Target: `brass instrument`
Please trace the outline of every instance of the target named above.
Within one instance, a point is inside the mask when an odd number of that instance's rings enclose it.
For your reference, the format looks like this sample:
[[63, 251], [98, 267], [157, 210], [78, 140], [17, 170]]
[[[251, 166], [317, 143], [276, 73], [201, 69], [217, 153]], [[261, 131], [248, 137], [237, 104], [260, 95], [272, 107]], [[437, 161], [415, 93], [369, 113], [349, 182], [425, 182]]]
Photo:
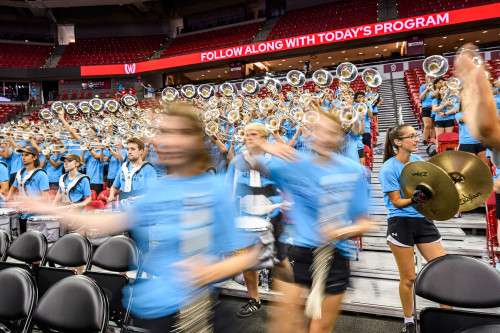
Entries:
[[115, 100], [108, 100], [104, 105], [104, 109], [108, 112], [112, 114], [119, 112], [120, 108], [120, 104]]
[[197, 91], [195, 86], [193, 85], [184, 85], [181, 89], [181, 94], [184, 98], [189, 100], [195, 98], [197, 95]]
[[348, 125], [354, 124], [358, 118], [357, 113], [354, 109], [354, 108], [350, 107], [352, 108], [343, 108], [341, 112], [340, 113], [339, 117], [342, 124], [347, 126]]
[[90, 107], [90, 103], [87, 101], [83, 101], [78, 104], [78, 109], [81, 114], [84, 115], [90, 114], [91, 110]]
[[162, 98], [165, 102], [169, 102], [169, 103], [177, 101], [179, 97], [179, 93], [175, 88], [171, 87], [166, 87], [168, 88], [163, 89], [162, 94], [161, 93]]
[[260, 90], [260, 85], [258, 81], [254, 79], [250, 78], [243, 80], [241, 87], [244, 93], [250, 96], [253, 96], [258, 94]]
[[138, 102], [138, 100], [137, 96], [130, 94], [126, 94], [122, 96], [121, 100], [121, 104], [126, 107], [130, 108], [135, 106]]
[[277, 94], [281, 92], [282, 88], [282, 86], [279, 80], [266, 76], [264, 80], [264, 85], [268, 90], [274, 94]]
[[313, 73], [312, 78], [315, 84], [321, 87], [327, 87], [331, 85], [333, 81], [333, 75], [329, 72], [323, 69], [318, 69], [320, 70], [317, 70]]
[[94, 98], [89, 101], [89, 103], [91, 112], [96, 113], [98, 113], [104, 110], [104, 103], [101, 99], [97, 98]]
[[265, 125], [267, 129], [270, 133], [274, 133], [275, 131], [279, 130], [280, 126], [280, 120], [278, 116], [274, 115], [267, 117], [265, 121]]
[[298, 88], [304, 86], [306, 79], [304, 73], [301, 72], [297, 70], [292, 70], [287, 73], [286, 79], [289, 84], [294, 87]]
[[362, 73], [362, 79], [365, 84], [366, 85], [372, 87], [379, 87], [382, 82], [382, 78], [379, 72], [375, 69], [366, 68]]
[[225, 96], [229, 98], [230, 97], [237, 94], [237, 90], [236, 86], [232, 83], [225, 82], [219, 87], [219, 91]]
[[345, 62], [336, 67], [336, 74], [340, 81], [348, 83], [353, 81], [357, 78], [358, 72], [357, 67], [353, 64], [349, 62]]
[[198, 93], [198, 94], [202, 99], [207, 100], [211, 97], [214, 96], [215, 92], [213, 86], [212, 86], [208, 84], [203, 84], [199, 86], [197, 91]]
[[434, 55], [426, 58], [423, 63], [423, 69], [425, 73], [429, 75], [434, 77], [438, 77], [444, 75], [448, 70], [449, 64], [448, 66], [448, 61], [443, 57], [439, 55]]
[[53, 113], [58, 114], [65, 113], [66, 106], [65, 106], [63, 102], [59, 101], [57, 101], [52, 104], [50, 109]]
[[54, 117], [54, 113], [48, 108], [42, 108], [38, 113], [39, 118], [45, 121], [49, 121], [53, 119]]

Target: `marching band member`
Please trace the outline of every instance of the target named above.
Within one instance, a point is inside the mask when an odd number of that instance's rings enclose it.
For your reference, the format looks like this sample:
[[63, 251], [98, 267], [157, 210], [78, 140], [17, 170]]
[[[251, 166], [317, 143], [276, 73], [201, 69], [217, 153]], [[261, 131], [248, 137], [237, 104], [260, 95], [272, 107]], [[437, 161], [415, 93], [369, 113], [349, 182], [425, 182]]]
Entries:
[[84, 174], [79, 173], [78, 170], [82, 164], [78, 154], [67, 154], [61, 158], [64, 163], [65, 174], [61, 175], [58, 183], [59, 187], [58, 191], [54, 200], [54, 203], [62, 202], [64, 204], [71, 205], [71, 208], [84, 208], [92, 201], [91, 194], [89, 177]]
[[[377, 101], [376, 99], [371, 105], [372, 106], [373, 118], [375, 125], [376, 132], [378, 135], [378, 106], [382, 104], [384, 100], [383, 99], [379, 94]], [[375, 94], [372, 87], [367, 85], [365, 88], [365, 96], [368, 97], [374, 96]]]
[[[5, 201], [9, 201], [17, 191], [20, 198], [28, 197], [32, 198], [35, 197], [40, 197], [44, 199], [48, 199], [48, 190], [50, 189], [47, 175], [44, 170], [40, 168], [39, 152], [36, 148], [31, 146], [29, 147], [17, 149], [16, 153], [21, 156], [24, 168], [18, 170], [15, 176], [15, 180], [9, 191], [7, 196], [5, 197]], [[26, 221], [29, 215], [25, 214], [21, 214], [20, 219], [20, 229], [21, 233], [26, 232]]]
[[62, 155], [60, 149], [65, 146], [60, 141], [57, 148], [51, 155], [51, 150], [47, 149], [42, 151], [43, 159], [41, 162], [40, 167], [45, 170], [49, 179], [49, 186], [52, 191], [57, 191], [59, 186], [59, 179], [62, 173], [63, 168]]
[[[2, 161], [0, 161], [0, 193], [2, 197], [8, 193], [9, 189], [9, 174], [8, 167], [6, 163]], [[0, 204], [3, 205], [4, 203], [2, 198], [0, 198]]]
[[[222, 179], [204, 174], [208, 160], [205, 148], [201, 125], [191, 108], [177, 104], [172, 106], [168, 113], [163, 115], [156, 140], [161, 148], [157, 151], [160, 159], [173, 174], [159, 179], [156, 185], [142, 198], [135, 202], [129, 211], [115, 214], [102, 214], [98, 216], [80, 215], [67, 211], [59, 212], [65, 221], [72, 219], [74, 224], [98, 229], [103, 232], [113, 233], [129, 229], [135, 233], [138, 246], [148, 252], [142, 268], [156, 277], [151, 279], [139, 279], [124, 289], [125, 299], [132, 293], [133, 297], [131, 312], [134, 316], [134, 325], [147, 329], [152, 333], [170, 332], [176, 327], [182, 331], [187, 328], [201, 327], [200, 332], [212, 325], [213, 292], [210, 284], [238, 273], [254, 265], [258, 254], [253, 248], [246, 253], [217, 261], [219, 253], [229, 253], [238, 249], [240, 244], [234, 223], [234, 211], [227, 189]], [[45, 206], [37, 202], [30, 202], [26, 206], [42, 212]], [[215, 318], [219, 318], [215, 307]]]
[[[331, 332], [340, 310], [340, 304], [348, 283], [349, 274], [348, 263], [350, 248], [346, 238], [358, 235], [369, 229], [371, 222], [367, 217], [368, 199], [368, 191], [362, 166], [334, 152], [338, 147], [341, 128], [337, 117], [321, 112], [319, 121], [315, 123], [315, 133], [311, 148], [318, 154], [298, 153], [286, 145], [273, 145], [265, 142], [260, 145], [260, 149], [281, 158], [273, 158], [268, 164], [256, 166], [261, 170], [266, 170], [279, 187], [284, 189], [288, 200], [294, 203], [289, 214], [293, 222], [290, 226], [291, 230], [286, 234], [294, 241], [289, 256], [295, 263], [293, 269], [295, 284], [278, 281], [276, 286], [284, 292], [284, 302], [280, 304], [283, 308], [273, 327], [276, 331], [289, 332]], [[307, 330], [304, 326], [306, 321], [300, 310], [301, 296], [312, 286], [320, 303], [310, 303], [319, 307], [308, 309], [308, 315], [313, 317]], [[325, 271], [324, 282], [312, 277], [311, 268], [316, 253], [323, 253], [322, 248], [333, 254], [326, 256], [324, 262], [316, 258], [319, 271]], [[351, 226], [348, 221], [355, 221]], [[282, 236], [280, 241], [286, 241]]]
[[103, 191], [103, 181], [104, 164], [109, 158], [109, 152], [104, 149], [101, 144], [98, 137], [94, 137], [91, 144], [93, 144], [97, 146], [101, 146], [101, 149], [94, 151], [94, 147], [85, 147], [81, 154], [81, 159], [82, 163], [86, 164], [86, 173], [90, 178], [90, 184], [91, 190], [95, 191], [97, 195]]
[[412, 205], [418, 203], [426, 203], [432, 196], [426, 188], [415, 190], [412, 198], [404, 198], [399, 179], [404, 166], [414, 161], [422, 161], [421, 157], [411, 154], [418, 150], [418, 134], [411, 125], [399, 125], [388, 129], [384, 150], [384, 161], [378, 176], [382, 188], [385, 206], [388, 211], [387, 217], [388, 221], [387, 236], [387, 241], [397, 263], [400, 277], [399, 292], [404, 315], [404, 326], [401, 333], [414, 333], [416, 329], [413, 317], [413, 286], [415, 277], [414, 248], [415, 244], [425, 260], [428, 262], [440, 256], [445, 256], [445, 252], [441, 244], [441, 235], [433, 222], [415, 210]]
[[122, 164], [117, 174], [110, 191], [110, 195], [107, 199], [108, 203], [113, 201], [120, 190], [120, 200], [129, 199], [127, 198], [142, 196], [147, 192], [147, 190], [153, 187], [157, 180], [157, 176], [156, 171], [150, 163], [142, 160], [142, 156], [144, 149], [144, 144], [140, 139], [132, 137], [127, 140], [127, 156], [129, 161]]
[[434, 98], [432, 102], [432, 111], [435, 116], [434, 121], [436, 136], [438, 138], [440, 134], [453, 132], [454, 127], [455, 123], [455, 115], [456, 109], [453, 101], [449, 100], [445, 101], [444, 98], [446, 95], [447, 89], [446, 85], [440, 86], [439, 92], [437, 98]]
[[455, 115], [455, 119], [459, 126], [459, 145], [458, 150], [468, 152], [475, 155], [485, 162], [489, 167], [490, 163], [490, 160], [487, 156], [486, 149], [482, 143], [471, 135], [466, 125], [465, 114], [460, 102], [457, 111], [458, 111]]
[[430, 75], [426, 74], [425, 78], [426, 82], [420, 86], [420, 95], [419, 97], [422, 104], [421, 114], [423, 125], [423, 143], [425, 147], [430, 139], [435, 139], [435, 133], [433, 120], [431, 116], [432, 114], [432, 97], [431, 97], [434, 86]]
[[[372, 142], [371, 133], [371, 119], [373, 119], [373, 115], [371, 103], [367, 103], [368, 109], [367, 111], [364, 119], [365, 129], [364, 133], [362, 134], [362, 138], [363, 144], [371, 148], [372, 147], [371, 142]], [[354, 96], [354, 106], [358, 103], [366, 103], [366, 99], [365, 94], [363, 91], [357, 91]]]
[[[287, 258], [288, 246], [278, 241], [283, 231], [283, 223], [282, 216], [279, 207], [274, 207], [282, 202], [282, 197], [278, 194], [274, 182], [267, 175], [263, 174], [258, 171], [251, 168], [252, 162], [256, 155], [263, 158], [264, 163], [270, 161], [272, 155], [266, 154], [259, 148], [259, 144], [266, 141], [268, 135], [268, 131], [264, 125], [259, 123], [252, 123], [245, 126], [245, 145], [247, 149], [233, 159], [229, 165], [226, 175], [226, 183], [233, 187], [233, 200], [235, 200], [236, 207], [240, 209], [241, 214], [245, 216], [257, 216], [264, 220], [268, 218], [272, 227], [277, 253], [276, 258], [280, 263], [278, 270], [277, 278], [281, 278], [283, 271], [288, 271], [290, 277], [291, 267]], [[262, 309], [258, 291], [259, 275], [259, 270], [244, 271], [243, 274], [250, 300], [242, 307], [238, 313], [239, 317], [247, 317]], [[257, 200], [262, 198], [264, 196], [270, 208], [263, 215], [261, 211], [264, 207], [264, 204], [259, 207], [255, 208], [253, 203]], [[259, 239], [249, 239], [250, 244], [256, 243]], [[255, 212], [257, 209], [259, 213]]]
[[114, 143], [114, 147], [113, 149], [110, 142], [106, 147], [110, 154], [108, 170], [106, 182], [106, 188], [110, 190], [113, 185], [114, 181], [122, 164], [126, 159], [127, 154], [127, 150], [123, 148], [120, 138], [115, 138]]
[[[17, 172], [22, 169], [23, 165], [22, 158], [21, 154], [18, 154], [15, 150], [26, 147], [26, 142], [22, 141], [14, 141], [14, 137], [10, 137], [8, 142], [10, 146], [8, 150], [7, 148], [4, 153], [4, 158], [9, 159], [10, 161], [10, 177], [9, 184], [11, 185], [14, 183]], [[13, 129], [19, 133], [24, 131], [26, 127], [25, 125], [21, 125], [17, 126]], [[6, 134], [8, 135], [11, 133], [7, 132]]]

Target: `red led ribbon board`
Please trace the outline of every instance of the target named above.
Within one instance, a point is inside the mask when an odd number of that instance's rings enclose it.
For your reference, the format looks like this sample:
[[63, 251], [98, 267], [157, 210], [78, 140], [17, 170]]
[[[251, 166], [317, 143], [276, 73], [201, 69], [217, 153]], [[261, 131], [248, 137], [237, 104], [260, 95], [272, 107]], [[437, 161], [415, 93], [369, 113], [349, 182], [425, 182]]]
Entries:
[[97, 76], [133, 74], [210, 62], [227, 59], [236, 59], [248, 56], [289, 50], [352, 40], [389, 35], [402, 32], [415, 31], [432, 28], [475, 21], [485, 20], [500, 17], [500, 3], [437, 13], [396, 20], [365, 25], [281, 39], [252, 44], [242, 45], [221, 49], [201, 52], [132, 64], [126, 64], [91, 66], [81, 66], [81, 76]]

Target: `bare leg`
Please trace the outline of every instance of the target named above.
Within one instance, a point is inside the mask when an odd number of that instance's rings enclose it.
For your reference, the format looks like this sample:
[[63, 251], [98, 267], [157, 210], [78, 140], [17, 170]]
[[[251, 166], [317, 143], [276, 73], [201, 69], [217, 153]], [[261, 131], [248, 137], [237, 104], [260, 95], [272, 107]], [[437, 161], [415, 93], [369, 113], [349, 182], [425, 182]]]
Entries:
[[423, 132], [423, 140], [429, 141], [431, 138], [431, 132], [433, 129], [433, 127], [432, 118], [428, 117], [424, 117], [422, 118], [424, 127]]
[[280, 280], [284, 282], [292, 283], [294, 282], [293, 269], [288, 258], [286, 258], [274, 266], [274, 277], [273, 281], [278, 280]]
[[280, 281], [275, 281], [274, 286], [276, 291], [283, 293], [283, 297], [282, 302], [276, 302], [271, 315], [271, 319], [268, 331], [270, 333], [285, 332], [304, 333], [308, 333], [307, 323], [307, 319], [304, 313], [302, 298], [307, 291], [307, 289], [296, 284], [293, 284]]
[[[438, 257], [446, 255], [441, 243], [437, 242], [438, 243], [431, 243], [417, 244], [417, 247], [419, 251], [425, 259], [428, 262]], [[446, 305], [440, 304], [441, 309], [442, 308], [446, 308], [451, 309], [452, 307]]]
[[250, 298], [254, 298], [257, 301], [259, 301], [258, 280], [259, 275], [259, 271], [244, 271], [243, 275], [248, 292]]
[[388, 242], [389, 246], [396, 260], [400, 276], [399, 291], [403, 312], [405, 317], [413, 317], [413, 286], [415, 278], [414, 247], [400, 247]]
[[321, 319], [315, 319], [311, 320], [310, 329], [309, 333], [331, 333], [340, 312], [340, 308], [342, 300], [344, 293], [336, 295], [327, 295], [323, 302], [321, 311], [322, 311]]
[[483, 151], [477, 154], [478, 159], [479, 158], [489, 167], [491, 166], [491, 162], [489, 158], [486, 157], [486, 151]]
[[444, 128], [442, 127], [435, 127], [435, 133], [436, 137], [439, 137], [440, 134], [444, 133]]
[[455, 127], [446, 127], [445, 129], [445, 133], [449, 133], [453, 132], [454, 128]]

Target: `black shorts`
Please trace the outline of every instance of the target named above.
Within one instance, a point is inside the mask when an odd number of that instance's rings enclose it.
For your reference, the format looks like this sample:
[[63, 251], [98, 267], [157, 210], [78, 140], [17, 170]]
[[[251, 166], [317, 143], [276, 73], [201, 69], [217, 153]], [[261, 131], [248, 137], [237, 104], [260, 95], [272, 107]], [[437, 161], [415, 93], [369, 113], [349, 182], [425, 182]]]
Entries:
[[290, 245], [285, 243], [279, 242], [279, 238], [283, 232], [284, 226], [283, 216], [280, 212], [279, 214], [271, 219], [271, 223], [273, 227], [273, 235], [275, 239], [275, 252], [276, 250], [275, 258], [279, 260], [280, 262], [287, 258], [289, 254], [290, 249]]
[[422, 108], [422, 112], [421, 114], [422, 118], [425, 117], [429, 117], [430, 119], [432, 111], [432, 106], [430, 106], [428, 107]]
[[500, 193], [495, 193], [496, 206], [496, 210], [495, 215], [496, 219], [500, 219]]
[[52, 190], [57, 192], [59, 189], [59, 183], [57, 182], [50, 182], [49, 184], [49, 188]]
[[364, 148], [363, 149], [359, 149], [358, 152], [358, 156], [359, 158], [363, 158], [365, 157]]
[[441, 236], [436, 226], [434, 225], [433, 221], [427, 218], [401, 217], [396, 216], [388, 219], [387, 240], [395, 245], [405, 247], [411, 247], [416, 244], [433, 243], [441, 240]]
[[366, 133], [362, 134], [362, 140], [363, 144], [371, 148], [371, 133]]
[[470, 153], [477, 154], [486, 150], [486, 149], [482, 143], [479, 143], [475, 144], [459, 144], [458, 150], [461, 151], [469, 152]]
[[96, 195], [100, 195], [98, 194], [103, 191], [103, 183], [99, 183], [101, 184], [90, 184], [90, 188], [96, 192]]
[[[330, 267], [326, 281], [325, 288], [325, 293], [331, 295], [335, 295], [343, 293], [347, 289], [350, 273], [349, 264], [349, 260], [336, 251], [334, 254], [333, 262]], [[295, 283], [311, 288], [312, 283], [312, 270], [311, 266], [313, 262], [313, 252], [314, 248], [308, 248], [293, 246], [290, 251], [290, 260], [294, 261], [293, 270]]]
[[11, 175], [10, 173], [9, 183], [9, 187], [12, 186], [15, 180], [16, 174], [18, 173], [12, 173]]
[[[451, 119], [449, 120], [439, 121], [435, 120], [435, 127], [442, 128], [450, 127], [454, 127], [455, 125], [455, 121]], [[438, 118], [436, 117], [436, 119], [440, 119]]]
[[108, 179], [107, 178], [106, 183], [107, 188], [111, 188], [113, 184], [115, 179]]

